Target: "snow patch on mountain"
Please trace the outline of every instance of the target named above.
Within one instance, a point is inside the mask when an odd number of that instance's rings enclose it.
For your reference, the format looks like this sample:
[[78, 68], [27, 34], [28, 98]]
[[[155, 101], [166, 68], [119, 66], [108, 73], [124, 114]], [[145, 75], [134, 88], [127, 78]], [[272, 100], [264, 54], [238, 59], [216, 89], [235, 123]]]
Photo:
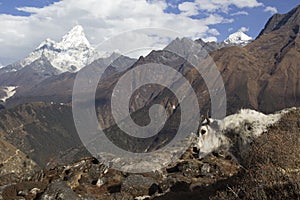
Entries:
[[44, 56], [48, 59], [52, 66], [59, 70], [61, 73], [69, 71], [70, 72], [76, 72], [96, 59], [100, 57], [100, 55], [90, 44], [86, 37], [82, 26], [77, 25], [70, 31], [64, 36], [60, 42], [56, 42], [48, 38], [44, 41], [31, 53], [25, 59], [20, 62], [20, 65], [23, 67], [30, 64], [36, 60]]
[[18, 86], [7, 86], [5, 87], [1, 90], [7, 94], [5, 95], [1, 98], [0, 97], [0, 101], [7, 102], [5, 101], [15, 95], [17, 87]]
[[224, 40], [224, 43], [229, 44], [235, 44], [244, 46], [245, 45], [249, 44], [253, 39], [253, 38], [247, 35], [243, 32], [241, 31], [239, 31], [230, 35], [229, 36], [228, 38]]

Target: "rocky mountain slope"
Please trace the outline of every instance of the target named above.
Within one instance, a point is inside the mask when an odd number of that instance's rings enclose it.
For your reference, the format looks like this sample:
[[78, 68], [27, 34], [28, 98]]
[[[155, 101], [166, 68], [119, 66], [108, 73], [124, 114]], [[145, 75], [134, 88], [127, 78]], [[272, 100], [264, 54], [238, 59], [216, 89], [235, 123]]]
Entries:
[[[283, 29], [279, 29], [262, 36], [251, 43], [244, 47], [239, 47], [235, 46], [227, 48], [223, 48], [213, 52], [210, 55], [215, 62], [222, 76], [225, 86], [227, 98], [227, 113], [234, 113], [241, 108], [250, 108], [269, 113], [288, 107], [295, 106], [300, 106], [300, 84], [299, 80], [300, 74], [299, 59], [300, 55], [299, 46], [299, 24], [296, 23]], [[134, 67], [147, 63], [161, 63], [174, 68], [183, 74], [192, 85], [198, 97], [200, 106], [204, 110], [209, 110], [210, 104], [210, 100], [204, 80], [200, 77], [198, 72], [185, 60], [189, 55], [189, 49], [193, 49], [197, 44], [187, 39], [177, 39], [170, 44], [167, 48], [161, 51], [154, 51], [144, 58], [140, 58], [134, 65]], [[144, 110], [148, 109], [154, 102], [164, 105], [168, 112], [172, 114], [172, 108], [168, 105], [176, 105], [176, 99], [164, 88], [156, 86], [148, 86], [146, 92], [140, 90], [134, 94], [140, 98], [132, 98], [130, 110], [135, 111], [140, 109], [147, 105]], [[106, 83], [105, 79], [100, 85], [96, 97], [101, 102], [110, 102], [109, 94], [119, 77], [110, 77]], [[106, 119], [99, 119], [105, 125], [110, 126], [113, 122], [111, 116], [105, 106], [98, 103], [100, 113], [105, 113]], [[181, 57], [175, 54], [172, 48], [182, 46], [177, 52]], [[300, 12], [299, 7], [297, 12], [291, 11], [295, 14], [290, 14], [291, 19]], [[144, 76], [141, 74], [141, 80]], [[207, 62], [204, 59], [203, 63]]]
[[[40, 74], [32, 73], [28, 76], [22, 76], [18, 78], [20, 85], [16, 94], [6, 102], [6, 107], [10, 108], [24, 103], [35, 102], [43, 102], [70, 103], [72, 99], [72, 93], [74, 81], [76, 77], [77, 73], [66, 72], [61, 74], [49, 76], [46, 78]], [[128, 57], [117, 54], [113, 54], [106, 58], [100, 58], [94, 61], [90, 64], [84, 67], [88, 68], [92, 68], [96, 70], [101, 70], [105, 67], [108, 66], [102, 75], [102, 79], [114, 74], [118, 74], [121, 73], [128, 68], [133, 65], [136, 60]], [[6, 73], [8, 74], [3, 74], [0, 78], [0, 83], [3, 76], [3, 84], [9, 80], [4, 80], [5, 77], [11, 77], [11, 73]], [[26, 66], [25, 68], [16, 72], [12, 72], [15, 74], [24, 74], [20, 72], [25, 71]], [[35, 80], [30, 83], [32, 84], [27, 84], [30, 79]], [[109, 62], [114, 61], [113, 64]]]
[[59, 74], [58, 70], [52, 66], [48, 59], [44, 56], [41, 57], [34, 61], [30, 64], [16, 71], [9, 72], [7, 73], [1, 74], [0, 81], [0, 85], [5, 86], [11, 86], [28, 87], [32, 86], [48, 78]]
[[89, 154], [84, 149], [75, 129], [72, 119], [72, 113], [70, 105], [45, 103], [35, 103], [33, 104], [24, 104], [13, 109], [3, 110], [0, 113], [0, 136], [15, 147], [23, 152], [37, 163], [40, 167], [44, 167], [51, 159], [53, 162], [64, 163], [72, 162], [74, 159], [78, 159]]
[[2, 136], [0, 139], [0, 169], [1, 167], [0, 176], [0, 180], [1, 186], [11, 184], [12, 182], [29, 181], [34, 177], [35, 177], [35, 173], [41, 170], [41, 168], [31, 159], [24, 153], [13, 145], [8, 142]]
[[118, 171], [108, 168], [94, 158], [88, 157], [64, 166], [50, 166], [42, 172], [37, 171], [31, 180], [9, 185], [2, 188], [2, 199], [15, 199], [23, 197], [29, 199], [50, 199], [58, 197], [65, 199], [153, 199], [161, 200], [168, 199], [252, 199], [282, 199], [291, 198], [296, 199], [300, 198], [299, 187], [299, 175], [300, 150], [299, 146], [300, 122], [300, 109], [294, 109], [285, 115], [280, 121], [268, 129], [268, 131], [254, 141], [242, 159], [238, 162], [225, 152], [217, 152], [202, 159], [197, 158], [197, 153], [191, 148], [179, 160], [160, 170], [147, 173], [133, 174]]
[[256, 40], [244, 48], [232, 48], [225, 51], [218, 51], [213, 54], [214, 59], [218, 66], [224, 80], [226, 89], [229, 98], [229, 108], [238, 102], [244, 106], [250, 106], [261, 111], [270, 112], [291, 106], [299, 106], [300, 91], [299, 86], [300, 65], [299, 60], [300, 54], [299, 47], [300, 43], [299, 28], [299, 22], [293, 20], [300, 12], [300, 6], [295, 10], [292, 11], [287, 15], [291, 17], [285, 20], [290, 22], [288, 26], [284, 26], [267, 34], [262, 35]]
[[[223, 48], [212, 52], [211, 55], [221, 73], [225, 86], [227, 97], [227, 101], [228, 113], [233, 113], [242, 108], [253, 108], [267, 113], [282, 109], [286, 107], [299, 106], [300, 99], [299, 72], [300, 74], [299, 59], [300, 54], [299, 47], [299, 23], [296, 19], [300, 12], [300, 8], [298, 7], [285, 15], [286, 25], [280, 27], [267, 34], [261, 36], [251, 43], [244, 47], [239, 47], [235, 46], [227, 48]], [[204, 109], [209, 107], [209, 97], [204, 95], [205, 90], [204, 82], [197, 76], [198, 72], [193, 69], [185, 73], [186, 78], [192, 82], [199, 99], [205, 102]], [[187, 63], [177, 61], [177, 65], [181, 65], [182, 69]], [[167, 53], [161, 52], [154, 53], [161, 56]], [[269, 29], [267, 23], [266, 28]], [[150, 54], [145, 60], [151, 56]]]
[[300, 18], [299, 11], [300, 6], [299, 4], [296, 8], [292, 9], [289, 13], [283, 14], [276, 14], [271, 17], [268, 21], [265, 27], [261, 32], [258, 37], [269, 33], [276, 30], [283, 28], [287, 28], [289, 29], [298, 24], [299, 26], [300, 22]]

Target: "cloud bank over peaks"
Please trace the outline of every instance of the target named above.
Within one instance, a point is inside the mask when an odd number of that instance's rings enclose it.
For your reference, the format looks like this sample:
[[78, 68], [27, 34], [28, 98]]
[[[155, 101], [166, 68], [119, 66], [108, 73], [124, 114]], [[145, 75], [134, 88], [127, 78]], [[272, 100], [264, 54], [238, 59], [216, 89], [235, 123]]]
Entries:
[[[169, 13], [165, 11], [169, 6], [167, 2], [163, 0], [153, 0], [149, 1], [137, 0], [87, 0], [83, 1], [73, 0], [63, 0], [41, 8], [33, 7], [19, 7], [18, 10], [25, 12], [30, 13], [30, 16], [16, 16], [4, 14], [0, 14], [0, 25], [2, 29], [0, 36], [0, 61], [6, 64], [19, 59], [25, 56], [35, 48], [39, 43], [47, 38], [52, 38], [57, 41], [63, 34], [77, 24], [81, 24], [84, 28], [88, 39], [92, 45], [97, 45], [105, 39], [109, 38], [121, 32], [146, 27], [162, 27], [184, 33], [185, 36], [195, 39], [201, 37], [203, 38], [213, 36], [210, 26], [222, 23], [230, 23], [233, 19], [228, 19], [218, 14], [212, 13], [198, 19], [190, 17], [182, 13]], [[158, 42], [153, 38], [149, 37], [145, 40], [141, 40], [144, 36], [140, 38], [136, 38], [136, 41], [140, 41], [142, 46], [155, 46]], [[217, 2], [204, 9], [211, 11], [221, 4]], [[248, 5], [260, 5], [251, 0], [252, 4], [245, 1]], [[226, 4], [225, 8], [230, 6]]]
[[[215, 12], [228, 13], [230, 9], [230, 6], [235, 6], [240, 9], [245, 8], [252, 8], [256, 7], [263, 6], [263, 3], [261, 3], [255, 0], [225, 0], [227, 1], [221, 0], [196, 0], [192, 2], [185, 2], [181, 3], [178, 7], [182, 14], [183, 15], [187, 16], [191, 16], [196, 15], [203, 11], [210, 12], [210, 13]], [[241, 13], [244, 14], [246, 13]]]

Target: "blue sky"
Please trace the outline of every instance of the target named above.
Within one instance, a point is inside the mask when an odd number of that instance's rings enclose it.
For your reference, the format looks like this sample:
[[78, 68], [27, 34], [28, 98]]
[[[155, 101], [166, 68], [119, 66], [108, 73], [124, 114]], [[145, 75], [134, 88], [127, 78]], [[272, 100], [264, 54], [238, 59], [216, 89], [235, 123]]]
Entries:
[[[264, 9], [260, 7], [257, 8], [249, 9], [242, 9], [245, 11], [249, 13], [249, 15], [243, 15], [237, 16], [234, 18], [234, 22], [231, 24], [226, 24], [218, 26], [218, 29], [222, 32], [226, 33], [225, 32], [232, 27], [234, 32], [235, 31], [240, 27], [245, 26], [245, 27], [249, 27], [249, 32], [248, 30], [247, 34], [254, 38], [257, 36], [265, 25], [267, 21], [272, 15], [272, 13], [268, 12], [263, 12]], [[299, 0], [267, 0], [263, 1], [259, 1], [270, 7], [275, 7], [278, 11], [278, 12], [282, 14], [288, 12], [296, 6], [300, 4]], [[220, 39], [224, 39], [224, 35], [223, 37], [220, 37]]]
[[[235, 6], [230, 6], [230, 13], [247, 12], [248, 14], [244, 14], [232, 16], [228, 13], [228, 14], [220, 12], [215, 12], [225, 17], [229, 17], [235, 20], [231, 23], [213, 25], [210, 27], [216, 28], [221, 34], [217, 37], [219, 41], [223, 40], [227, 37], [229, 33], [235, 32], [242, 27], [250, 28], [246, 33], [252, 37], [256, 37], [264, 26], [266, 22], [270, 17], [274, 13], [268, 12], [264, 12], [265, 7], [249, 8], [240, 9]], [[7, 14], [19, 16], [29, 16], [30, 13], [22, 11], [15, 8], [22, 7], [38, 7], [40, 8], [61, 0], [0, 0], [0, 14]], [[279, 13], [285, 13], [300, 4], [299, 0], [289, 0], [285, 1], [281, 0], [261, 0], [257, 2], [263, 3], [264, 5], [276, 8]], [[166, 0], [171, 5], [164, 12], [180, 14], [180, 10], [176, 6], [184, 2], [193, 2], [193, 0], [189, 0], [185, 1], [181, 0]], [[198, 18], [205, 17], [205, 13], [191, 17]]]
[[[190, 0], [186, 1], [180, 0], [82, 0], [0, 0], [0, 27], [3, 29], [0, 33], [0, 64], [7, 64], [22, 58], [27, 55], [43, 41], [47, 38], [58, 40], [75, 25], [79, 24], [83, 26], [87, 37], [90, 42], [95, 45], [107, 38], [120, 32], [146, 27], [166, 28], [181, 32], [185, 36], [195, 39], [200, 37], [209, 40], [216, 40], [221, 41], [228, 37], [229, 34], [240, 30], [255, 38], [262, 29], [269, 18], [276, 12], [285, 13], [300, 4], [299, 0], [214, 0]], [[148, 45], [160, 43], [162, 41], [156, 41], [152, 38], [139, 37], [134, 39], [139, 40], [141, 45]]]
[[0, 13], [3, 14], [8, 14], [20, 16], [27, 16], [31, 14], [29, 13], [23, 12], [16, 9], [18, 7], [43, 7], [55, 2], [60, 1], [58, 0], [1, 0], [0, 3]]
[[[217, 29], [221, 34], [217, 36], [218, 40], [221, 41], [227, 38], [228, 34], [235, 32], [242, 27], [250, 28], [246, 33], [250, 36], [254, 38], [258, 35], [263, 28], [267, 21], [274, 13], [265, 11], [266, 7], [271, 7], [276, 9], [280, 14], [286, 13], [295, 7], [300, 4], [299, 0], [259, 0], [258, 2], [265, 4], [262, 6], [251, 8], [246, 8], [240, 9], [235, 6], [230, 6], [230, 10], [228, 13], [218, 12], [213, 12], [219, 14], [225, 17], [229, 17], [235, 20], [231, 23], [220, 24], [209, 26]], [[166, 1], [172, 5], [178, 5], [184, 2], [195, 2], [192, 0], [185, 1], [179, 0], [168, 0]], [[175, 7], [170, 6], [165, 12], [180, 13], [179, 7]], [[191, 17], [198, 18], [203, 17], [208, 14], [204, 12], [200, 13], [201, 14]], [[242, 14], [231, 16], [235, 13], [238, 14], [239, 11]]]

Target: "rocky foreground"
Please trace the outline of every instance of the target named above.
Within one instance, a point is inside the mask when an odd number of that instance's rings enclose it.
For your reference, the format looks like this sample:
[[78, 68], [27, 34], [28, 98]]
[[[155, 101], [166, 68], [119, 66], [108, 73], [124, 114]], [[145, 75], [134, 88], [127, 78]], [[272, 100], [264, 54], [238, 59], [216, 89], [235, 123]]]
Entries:
[[[0, 188], [2, 192], [2, 199], [119, 199], [156, 199], [160, 200], [167, 199], [271, 199], [300, 199], [300, 109], [296, 109], [284, 115], [280, 121], [252, 143], [248, 151], [241, 160], [235, 161], [227, 152], [217, 152], [202, 159], [197, 159], [197, 153], [191, 148], [183, 155], [181, 159], [166, 168], [151, 173], [135, 174], [126, 173], [107, 168], [96, 159], [89, 157], [84, 158], [73, 164], [62, 166], [49, 165], [42, 171], [32, 163], [24, 162], [23, 170], [0, 177]], [[14, 162], [14, 158], [19, 159], [21, 155], [12, 157], [10, 163]], [[16, 183], [11, 184], [10, 179]], [[24, 170], [30, 168], [30, 171]]]

